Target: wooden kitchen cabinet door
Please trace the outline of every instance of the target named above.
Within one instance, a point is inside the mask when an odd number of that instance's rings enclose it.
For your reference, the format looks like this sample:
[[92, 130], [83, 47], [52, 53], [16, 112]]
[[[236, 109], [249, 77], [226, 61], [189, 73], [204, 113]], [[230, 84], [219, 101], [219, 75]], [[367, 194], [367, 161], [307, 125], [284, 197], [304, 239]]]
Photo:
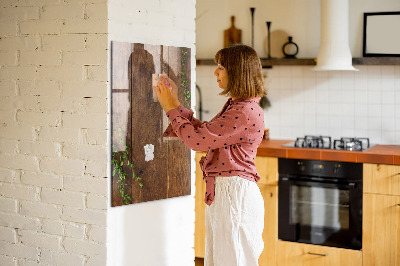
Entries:
[[205, 209], [206, 205], [204, 201], [204, 198], [206, 190], [205, 182], [203, 180], [203, 174], [200, 168], [199, 163], [201, 157], [207, 154], [202, 152], [197, 152], [195, 157], [196, 167], [196, 178], [195, 185], [196, 189], [195, 198], [195, 257], [204, 258], [205, 254], [205, 236], [206, 232], [205, 227]]
[[112, 206], [117, 206], [163, 199], [186, 195], [190, 195], [191, 185], [191, 151], [177, 138], [163, 138], [162, 134], [168, 126], [169, 121], [159, 103], [154, 99], [152, 82], [154, 74], [166, 73], [178, 86], [178, 95], [180, 102], [188, 108], [190, 108], [191, 61], [190, 48], [136, 43], [112, 42], [111, 47], [112, 74], [111, 83], [111, 128], [112, 150]]
[[256, 167], [259, 174], [261, 178], [258, 182], [258, 184], [263, 185], [277, 185], [278, 183], [278, 158], [271, 157], [257, 156], [256, 155], [255, 161]]
[[400, 166], [395, 165], [373, 164], [368, 164], [364, 163], [363, 166], [363, 193], [373, 193], [391, 195], [400, 195]]
[[337, 248], [314, 245], [291, 242], [283, 241], [278, 241], [277, 246], [277, 266], [348, 266], [362, 266], [362, 252], [355, 250]]
[[264, 228], [263, 233], [264, 249], [259, 259], [259, 266], [265, 266], [276, 265], [276, 246], [278, 238], [277, 237], [278, 221], [277, 217], [278, 197], [278, 186], [272, 186], [262, 185], [258, 184], [264, 200], [264, 208], [265, 212], [264, 217]]
[[400, 266], [400, 196], [396, 196], [372, 194], [364, 194], [363, 199], [363, 262], [363, 266], [378, 266], [382, 265], [395, 266]]

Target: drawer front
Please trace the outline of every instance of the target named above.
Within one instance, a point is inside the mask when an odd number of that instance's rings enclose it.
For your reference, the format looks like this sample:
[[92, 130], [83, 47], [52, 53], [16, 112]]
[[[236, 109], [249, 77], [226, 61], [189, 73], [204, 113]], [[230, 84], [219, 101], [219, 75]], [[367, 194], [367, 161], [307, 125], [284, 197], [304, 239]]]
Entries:
[[363, 164], [363, 184], [364, 193], [371, 193], [391, 195], [400, 195], [400, 166], [395, 165], [373, 164]]
[[277, 258], [277, 266], [306, 266], [322, 266], [320, 265], [329, 266], [362, 266], [362, 253], [361, 251], [328, 247], [298, 243], [283, 241], [278, 241]]

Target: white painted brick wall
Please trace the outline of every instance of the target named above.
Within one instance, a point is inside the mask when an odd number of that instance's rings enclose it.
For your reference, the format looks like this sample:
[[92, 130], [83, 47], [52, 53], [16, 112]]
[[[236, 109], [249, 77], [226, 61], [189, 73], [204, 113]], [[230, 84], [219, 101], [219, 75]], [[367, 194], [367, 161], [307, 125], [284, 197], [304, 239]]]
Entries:
[[94, 265], [106, 265], [106, 240], [102, 236], [106, 235], [107, 185], [105, 166], [107, 162], [107, 81], [108, 17], [107, 0], [82, 0], [76, 1], [46, 0], [1, 0], [0, 5], [0, 152], [0, 265]]
[[73, 237], [74, 238], [83, 239], [85, 236], [85, 225], [83, 224], [68, 222], [65, 226], [65, 236]]

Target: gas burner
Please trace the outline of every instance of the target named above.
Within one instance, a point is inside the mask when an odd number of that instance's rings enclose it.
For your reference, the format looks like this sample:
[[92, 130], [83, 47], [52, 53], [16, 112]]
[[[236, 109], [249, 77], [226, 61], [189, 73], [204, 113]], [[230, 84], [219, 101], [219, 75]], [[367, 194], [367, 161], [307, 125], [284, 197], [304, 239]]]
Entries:
[[332, 146], [331, 137], [327, 136], [318, 136], [306, 135], [305, 137], [301, 137], [297, 138], [295, 142], [289, 143], [282, 145], [286, 147], [307, 148], [326, 149], [331, 149], [349, 151], [363, 151], [375, 145], [370, 145], [369, 138], [355, 138], [357, 137], [351, 138], [343, 137], [334, 141]]
[[331, 137], [325, 136], [315, 136], [307, 135], [303, 138], [297, 138], [295, 143], [294, 144], [295, 147], [312, 148], [317, 148], [330, 149], [331, 147]]
[[362, 151], [369, 148], [370, 147], [370, 143], [368, 138], [342, 138], [339, 140], [334, 140], [334, 144], [332, 148], [340, 150], [357, 151]]

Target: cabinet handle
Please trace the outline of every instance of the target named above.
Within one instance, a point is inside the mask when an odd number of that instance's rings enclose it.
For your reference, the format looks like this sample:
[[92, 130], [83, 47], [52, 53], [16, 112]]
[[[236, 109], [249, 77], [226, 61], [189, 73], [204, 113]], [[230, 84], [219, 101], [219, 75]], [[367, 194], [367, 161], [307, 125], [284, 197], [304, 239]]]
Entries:
[[308, 252], [308, 254], [313, 255], [324, 256], [328, 256], [328, 254], [322, 254], [318, 253]]

